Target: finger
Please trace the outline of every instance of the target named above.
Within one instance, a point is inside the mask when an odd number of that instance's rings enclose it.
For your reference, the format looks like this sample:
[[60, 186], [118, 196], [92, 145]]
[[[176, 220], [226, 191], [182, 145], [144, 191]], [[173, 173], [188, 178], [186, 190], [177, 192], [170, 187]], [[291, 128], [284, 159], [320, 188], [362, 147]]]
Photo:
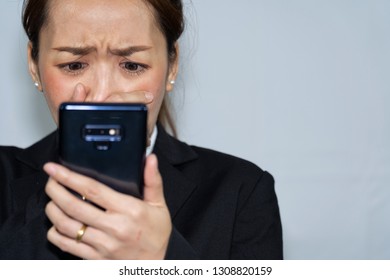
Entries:
[[157, 158], [153, 153], [147, 157], [145, 166], [144, 177], [145, 186], [144, 189], [144, 201], [157, 206], [161, 206], [165, 205], [165, 200], [163, 192], [163, 187], [162, 178], [158, 169], [158, 162]]
[[45, 211], [47, 216], [52, 223], [55, 228], [57, 232], [72, 239], [76, 239], [78, 230], [85, 224], [88, 225], [88, 234], [85, 233], [82, 238], [83, 242], [90, 245], [95, 248], [101, 247], [101, 245], [106, 243], [107, 238], [106, 234], [90, 225], [73, 219], [67, 215], [52, 201], [47, 204]]
[[[59, 207], [64, 214], [65, 215], [78, 221], [85, 224], [91, 225], [98, 228], [103, 226], [102, 221], [104, 221], [105, 212], [89, 203], [82, 200], [71, 193], [63, 186], [61, 185], [52, 178], [50, 178], [46, 186], [46, 194], [50, 197], [57, 207]], [[65, 219], [62, 215], [60, 218]]]
[[47, 216], [58, 232], [69, 237], [77, 236], [74, 234], [82, 225], [82, 224], [66, 215], [53, 201], [52, 201], [47, 204], [47, 205], [45, 209], [45, 212]]
[[[46, 213], [50, 221], [52, 222], [55, 229], [55, 231], [50, 234], [56, 234], [59, 240], [66, 241], [66, 238], [77, 242], [78, 243], [82, 242], [94, 249], [101, 256], [108, 256], [122, 247], [120, 240], [128, 240], [130, 236], [135, 240], [139, 235], [136, 224], [132, 226], [127, 225], [128, 219], [122, 216], [118, 215], [111, 220], [110, 224], [111, 228], [107, 229], [107, 233], [88, 225], [86, 227], [83, 234], [79, 240], [77, 241], [78, 233], [84, 226], [84, 224], [69, 217], [51, 200], [46, 207]], [[63, 244], [56, 242], [51, 239], [54, 243], [62, 248]], [[73, 241], [70, 245], [74, 243]]]
[[[83, 259], [103, 259], [101, 255], [94, 248], [87, 244], [83, 242], [77, 242], [76, 240], [63, 235], [57, 231], [54, 226], [48, 231], [47, 236], [48, 240], [63, 251], [79, 257]], [[86, 233], [90, 229], [86, 228]]]
[[[44, 165], [44, 169], [49, 176], [59, 185], [63, 185], [72, 190], [87, 198], [87, 200], [99, 206], [108, 211], [118, 212], [124, 208], [128, 208], [131, 203], [135, 204], [139, 204], [140, 200], [128, 195], [122, 194], [95, 180], [86, 176], [74, 172], [58, 164], [52, 163], [48, 163]], [[54, 195], [57, 204], [63, 209], [66, 207], [66, 212], [78, 211], [77, 215], [83, 219], [87, 219], [87, 216], [82, 216], [82, 213], [86, 211], [73, 206], [75, 197], [72, 199], [67, 196], [66, 198], [72, 201], [63, 201], [60, 194], [54, 193], [54, 191], [49, 192], [51, 186], [47, 184], [49, 195], [54, 201]], [[97, 223], [106, 219], [100, 219], [97, 216], [93, 218], [100, 221], [83, 221], [89, 224]], [[85, 203], [86, 206], [92, 207], [92, 205]], [[83, 201], [79, 200], [79, 203], [84, 203]], [[73, 211], [72, 208], [76, 208]]]
[[84, 102], [86, 98], [87, 94], [87, 91], [84, 85], [80, 83], [79, 82], [76, 86], [72, 96], [71, 99], [72, 102]]
[[132, 92], [116, 93], [110, 94], [108, 98], [104, 101], [107, 102], [130, 103], [135, 103], [148, 104], [152, 102], [154, 98], [154, 96], [152, 93], [144, 91], [134, 91]]

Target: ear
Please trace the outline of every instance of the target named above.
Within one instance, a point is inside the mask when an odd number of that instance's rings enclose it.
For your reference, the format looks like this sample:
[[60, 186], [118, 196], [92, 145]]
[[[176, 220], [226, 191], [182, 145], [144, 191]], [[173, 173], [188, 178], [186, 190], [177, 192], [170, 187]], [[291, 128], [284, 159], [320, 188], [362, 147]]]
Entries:
[[37, 61], [33, 59], [32, 54], [32, 43], [30, 42], [28, 43], [27, 52], [28, 64], [29, 68], [29, 72], [33, 81], [33, 82], [37, 84], [37, 88], [39, 91], [43, 91], [41, 81], [40, 79], [38, 66]]
[[[172, 91], [174, 87], [174, 82], [176, 81], [177, 73], [178, 75], [179, 61], [179, 46], [177, 41], [175, 44], [176, 54], [174, 60], [170, 62], [169, 69], [169, 71], [166, 83], [166, 92], [168, 92]], [[172, 82], [173, 80], [173, 84]]]

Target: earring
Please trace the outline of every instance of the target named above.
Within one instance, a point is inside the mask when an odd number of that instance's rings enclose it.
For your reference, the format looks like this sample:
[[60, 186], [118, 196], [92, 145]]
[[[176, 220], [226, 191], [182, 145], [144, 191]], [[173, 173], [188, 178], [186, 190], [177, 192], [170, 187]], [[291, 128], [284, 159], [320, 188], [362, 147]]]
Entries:
[[37, 82], [34, 83], [35, 87], [39, 88], [37, 87], [39, 87], [39, 83]]
[[171, 80], [170, 83], [172, 85], [176, 84], [175, 83], [175, 80]]

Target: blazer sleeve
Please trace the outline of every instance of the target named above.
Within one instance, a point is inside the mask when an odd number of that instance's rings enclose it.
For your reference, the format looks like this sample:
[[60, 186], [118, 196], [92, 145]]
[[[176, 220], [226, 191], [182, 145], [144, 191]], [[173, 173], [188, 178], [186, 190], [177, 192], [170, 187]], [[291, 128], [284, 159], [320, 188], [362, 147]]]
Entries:
[[15, 260], [44, 259], [69, 259], [75, 258], [63, 252], [48, 242], [46, 236], [47, 232], [51, 225], [44, 212], [44, 208], [46, 204], [45, 195], [41, 189], [38, 193], [32, 196], [27, 201], [24, 209], [19, 209], [10, 214], [6, 219], [1, 221], [0, 232], [0, 259]]
[[46, 255], [41, 253], [46, 252], [47, 241], [43, 237], [45, 236], [44, 215], [34, 216], [36, 217], [27, 218], [28, 213], [20, 212], [12, 214], [1, 226], [0, 231], [0, 259], [2, 260], [9, 259], [7, 260], [28, 259], [47, 259]]
[[21, 151], [18, 149], [0, 147], [0, 260], [33, 259], [51, 259], [66, 258], [65, 254], [49, 243], [46, 236], [47, 232], [51, 225], [44, 212], [48, 199], [44, 191], [44, 187], [47, 180], [47, 176], [44, 172], [35, 170], [21, 163], [15, 159], [15, 155]]
[[230, 259], [264, 259], [268, 260], [277, 259], [283, 259], [282, 229], [280, 216], [277, 198], [274, 187], [274, 180], [271, 174], [263, 171], [261, 176], [253, 188], [248, 191], [249, 195], [245, 195], [240, 198], [233, 234], [233, 239]]

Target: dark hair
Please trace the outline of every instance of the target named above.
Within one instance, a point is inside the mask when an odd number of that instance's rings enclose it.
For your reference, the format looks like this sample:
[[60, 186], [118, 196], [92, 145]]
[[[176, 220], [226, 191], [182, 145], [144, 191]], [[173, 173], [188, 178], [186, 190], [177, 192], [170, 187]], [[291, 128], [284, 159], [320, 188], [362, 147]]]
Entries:
[[[184, 28], [184, 21], [182, 1], [180, 0], [142, 0], [151, 8], [158, 26], [166, 39], [168, 54], [170, 62], [176, 58], [177, 52], [175, 44], [183, 32]], [[24, 0], [23, 6], [22, 19], [23, 26], [28, 38], [32, 45], [32, 53], [31, 55], [34, 60], [37, 60], [39, 56], [39, 35], [42, 29], [47, 23], [49, 12], [49, 7], [48, 2], [51, 0]], [[159, 113], [159, 121], [166, 127], [171, 129], [172, 133], [176, 136], [176, 129], [172, 118], [169, 113], [167, 101], [165, 99]]]

